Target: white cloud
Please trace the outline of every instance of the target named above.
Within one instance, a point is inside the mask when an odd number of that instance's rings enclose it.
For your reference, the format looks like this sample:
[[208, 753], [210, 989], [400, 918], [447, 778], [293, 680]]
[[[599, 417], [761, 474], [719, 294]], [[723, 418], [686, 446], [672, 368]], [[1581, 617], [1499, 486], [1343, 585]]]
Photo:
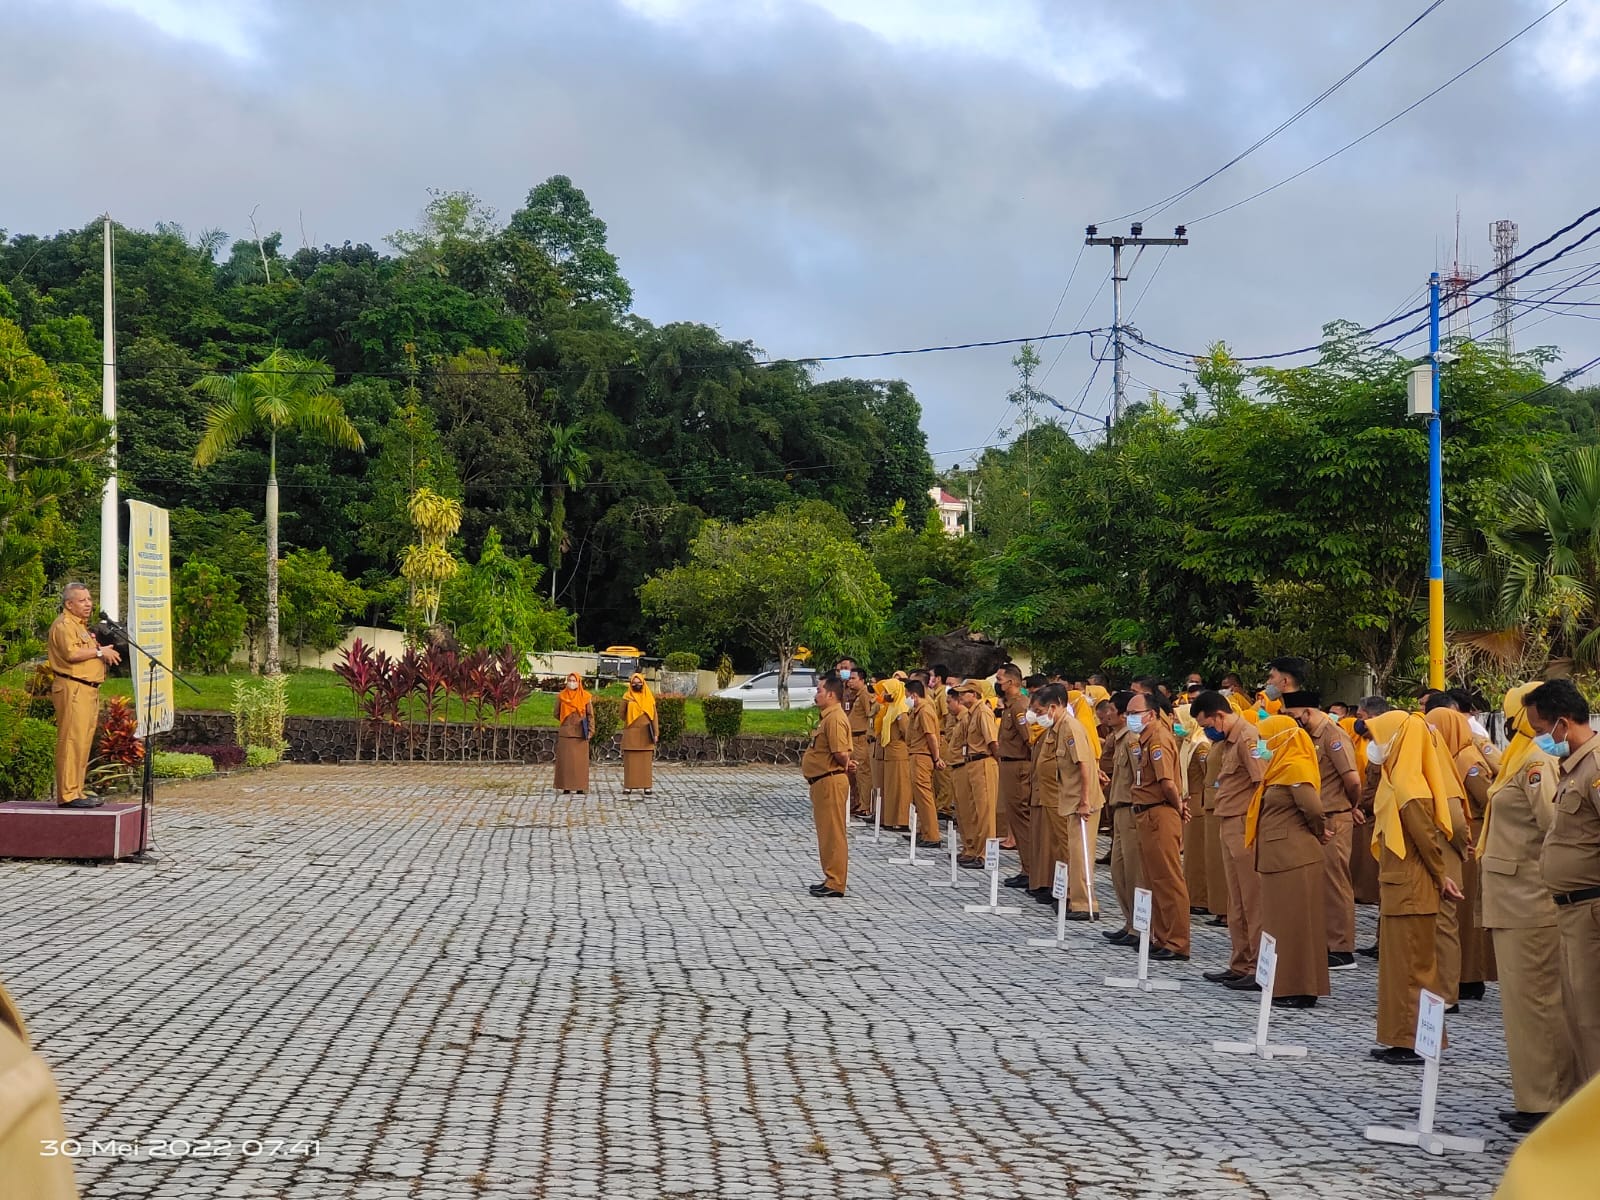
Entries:
[[[234, 0], [89, 0], [87, 5], [133, 15], [171, 38], [216, 48], [235, 58], [255, 58], [258, 37], [265, 25], [263, 5], [239, 3]], [[32, 0], [37, 6], [53, 6], [52, 0]]]
[[[1567, 92], [1582, 91], [1600, 75], [1600, 0], [1569, 0], [1566, 6], [1540, 26], [1533, 56], [1536, 66], [1553, 85]], [[1539, 7], [1545, 7], [1543, 0], [1539, 0]]]

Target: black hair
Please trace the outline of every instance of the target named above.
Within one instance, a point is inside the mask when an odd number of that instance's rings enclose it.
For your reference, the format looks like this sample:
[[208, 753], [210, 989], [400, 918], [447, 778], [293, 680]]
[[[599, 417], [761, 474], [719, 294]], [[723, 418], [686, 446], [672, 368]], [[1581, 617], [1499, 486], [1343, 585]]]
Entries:
[[1129, 702], [1135, 693], [1130, 690], [1123, 689], [1116, 692], [1111, 695], [1110, 699], [1119, 714], [1125, 714]]
[[1474, 711], [1474, 698], [1471, 692], [1465, 688], [1450, 688], [1445, 694], [1449, 696], [1458, 710], [1464, 713]]
[[1549, 723], [1562, 718], [1575, 722], [1587, 723], [1590, 715], [1588, 703], [1570, 679], [1554, 679], [1541, 684], [1526, 696], [1524, 702], [1525, 707], [1535, 710], [1542, 719]]
[[998, 667], [996, 673], [1021, 682], [1023, 678], [1021, 670], [1016, 664], [1008, 662]]
[[926, 686], [922, 681], [915, 678], [912, 678], [905, 683], [905, 690], [908, 694], [923, 698], [926, 694]]
[[1068, 701], [1067, 690], [1061, 683], [1049, 683], [1032, 694], [1032, 698], [1042, 705], [1066, 705]]
[[1439, 709], [1449, 709], [1455, 711], [1460, 711], [1454, 696], [1449, 692], [1432, 692], [1423, 703], [1424, 714]]
[[935, 663], [929, 668], [932, 674], [943, 680], [949, 679], [949, 670], [948, 666], [942, 663]]
[[819, 678], [818, 686], [842, 702], [843, 698], [843, 682], [837, 674], [831, 671]]
[[1275, 670], [1281, 674], [1292, 677], [1297, 685], [1305, 684], [1310, 672], [1310, 665], [1306, 659], [1295, 656], [1284, 656], [1273, 659], [1266, 664], [1269, 670]]
[[1049, 682], [1048, 678], [1044, 675], [1040, 674], [1034, 674], [1028, 676], [1023, 679], [1023, 685], [1031, 691], [1042, 687]]
[[1357, 708], [1367, 713], [1369, 717], [1376, 717], [1391, 710], [1392, 706], [1382, 695], [1375, 694], [1363, 698], [1357, 703]]
[[1218, 691], [1206, 689], [1191, 699], [1191, 714], [1196, 720], [1220, 714], [1232, 713], [1233, 709], [1228, 699]]

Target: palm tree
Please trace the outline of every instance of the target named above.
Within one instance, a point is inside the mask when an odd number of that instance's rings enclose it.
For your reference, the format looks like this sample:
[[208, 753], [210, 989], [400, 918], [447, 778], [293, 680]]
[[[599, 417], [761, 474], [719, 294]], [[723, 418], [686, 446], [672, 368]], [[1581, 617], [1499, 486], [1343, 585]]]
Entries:
[[550, 439], [546, 452], [546, 461], [553, 478], [548, 518], [551, 596], [552, 601], [556, 600], [557, 588], [556, 578], [564, 555], [570, 548], [570, 536], [566, 526], [566, 491], [580, 489], [589, 476], [592, 459], [579, 440], [583, 431], [582, 422], [566, 426], [554, 425], [550, 426]]
[[330, 390], [335, 374], [327, 364], [276, 348], [257, 366], [229, 375], [210, 375], [199, 380], [199, 388], [213, 401], [206, 414], [206, 430], [195, 453], [196, 466], [206, 467], [248, 438], [265, 433], [269, 442], [269, 472], [266, 495], [267, 567], [265, 616], [267, 652], [264, 670], [267, 675], [279, 675], [278, 538], [278, 486], [276, 476], [276, 453], [279, 434], [292, 432], [335, 446], [357, 450], [364, 448], [362, 437], [346, 415], [341, 402]]

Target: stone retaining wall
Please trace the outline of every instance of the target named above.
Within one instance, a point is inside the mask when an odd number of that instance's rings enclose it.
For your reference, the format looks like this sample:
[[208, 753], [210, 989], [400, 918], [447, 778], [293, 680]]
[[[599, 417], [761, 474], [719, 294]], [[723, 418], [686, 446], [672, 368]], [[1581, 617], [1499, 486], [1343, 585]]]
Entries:
[[[426, 729], [417, 730], [409, 746], [404, 726], [395, 738], [385, 729], [376, 752], [371, 726], [354, 718], [289, 717], [284, 727], [288, 746], [284, 760], [301, 763], [333, 763], [356, 759], [358, 730], [361, 738], [360, 759], [384, 761], [463, 761], [471, 762], [492, 760], [545, 764], [554, 760], [556, 729], [524, 726], [477, 730], [465, 723], [438, 724], [433, 727], [431, 752], [426, 742]], [[684, 734], [675, 745], [658, 747], [658, 761], [796, 764], [807, 739], [797, 736], [739, 735], [720, 750], [716, 739], [704, 734]], [[233, 741], [233, 719], [230, 713], [183, 711], [175, 715], [173, 730], [161, 738], [166, 745], [209, 744]], [[615, 738], [607, 745], [594, 747], [593, 757], [600, 761], [621, 759], [618, 742]]]

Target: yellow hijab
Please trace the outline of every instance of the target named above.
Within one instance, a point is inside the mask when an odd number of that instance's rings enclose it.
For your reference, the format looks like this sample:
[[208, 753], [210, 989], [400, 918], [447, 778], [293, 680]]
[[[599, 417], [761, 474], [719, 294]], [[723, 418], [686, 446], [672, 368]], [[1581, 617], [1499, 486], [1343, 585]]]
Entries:
[[1402, 804], [1422, 798], [1430, 802], [1434, 822], [1448, 836], [1452, 829], [1448, 800], [1454, 780], [1445, 775], [1429, 726], [1419, 715], [1392, 709], [1366, 722], [1374, 746], [1388, 746], [1374, 800], [1373, 854], [1376, 859], [1384, 845], [1398, 857], [1405, 857], [1403, 830], [1399, 813]]
[[[1087, 743], [1090, 747], [1092, 758], [1098, 761], [1102, 752], [1102, 748], [1094, 712], [1094, 702], [1082, 692], [1069, 691], [1069, 707], [1073, 714], [1085, 730]], [[1105, 691], [1095, 685], [1090, 685], [1089, 692]]]
[[[622, 725], [626, 727], [641, 715], [653, 724], [658, 723], [656, 698], [642, 674], [636, 673], [630, 677], [630, 686], [624, 698]], [[631, 686], [635, 681], [643, 685], [641, 691], [635, 693]]]
[[895, 720], [909, 711], [909, 707], [906, 703], [904, 683], [895, 678], [889, 678], [879, 685], [880, 706], [874, 716], [879, 742], [886, 746], [895, 740]]
[[1364, 781], [1368, 767], [1367, 747], [1367, 739], [1358, 732], [1356, 726], [1358, 718], [1350, 716], [1338, 720], [1338, 725], [1346, 734], [1352, 749], [1360, 778]]
[[1319, 785], [1321, 779], [1314, 745], [1309, 735], [1290, 716], [1272, 715], [1257, 724], [1258, 737], [1266, 741], [1271, 757], [1265, 761], [1263, 777], [1252, 797], [1245, 816], [1245, 843], [1251, 846], [1255, 840], [1264, 791], [1270, 786]]
[[1194, 755], [1200, 747], [1200, 740], [1204, 739], [1203, 731], [1191, 719], [1191, 706], [1186, 703], [1177, 706], [1175, 710], [1175, 724], [1183, 724], [1187, 731], [1180, 743], [1179, 770], [1179, 789], [1183, 794], [1188, 795], [1188, 781], [1189, 771]]
[[1434, 731], [1443, 757], [1448, 760], [1449, 770], [1454, 774], [1467, 815], [1471, 816], [1471, 798], [1466, 789], [1466, 770], [1476, 764], [1485, 775], [1493, 775], [1486, 760], [1476, 746], [1466, 716], [1455, 709], [1438, 708], [1426, 714], [1424, 718]]
[[583, 686], [581, 678], [577, 673], [569, 673], [567, 679], [569, 684], [575, 680], [578, 684], [577, 689], [563, 688], [558, 697], [556, 716], [558, 725], [571, 715], [583, 716], [591, 703], [592, 697]]
[[1484, 814], [1476, 849], [1481, 857], [1485, 847], [1497, 793], [1516, 779], [1522, 767], [1528, 764], [1530, 758], [1544, 759], [1548, 770], [1556, 772], [1560, 767], [1552, 757], [1539, 750], [1533, 739], [1534, 735], [1525, 715], [1524, 698], [1539, 685], [1539, 681], [1530, 681], [1508, 690], [1501, 706], [1512, 738], [1503, 753], [1500, 770], [1490, 788], [1488, 808]]
[[1236, 690], [1227, 694], [1227, 699], [1236, 714], [1244, 718], [1252, 725], [1258, 725], [1260, 719], [1255, 704], [1250, 701]]

